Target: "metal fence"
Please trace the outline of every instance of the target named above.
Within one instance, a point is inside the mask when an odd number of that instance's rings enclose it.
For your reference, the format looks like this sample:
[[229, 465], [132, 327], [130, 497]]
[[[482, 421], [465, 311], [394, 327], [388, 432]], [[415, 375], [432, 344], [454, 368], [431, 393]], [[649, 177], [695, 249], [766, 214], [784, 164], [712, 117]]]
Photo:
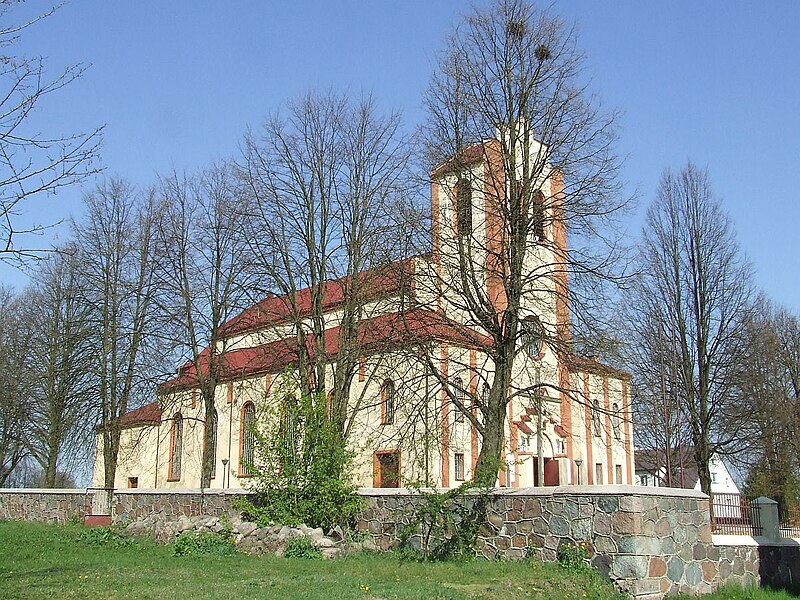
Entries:
[[780, 531], [781, 537], [788, 538], [800, 538], [800, 504], [796, 503], [790, 505], [784, 503], [779, 506], [779, 511]]
[[736, 535], [759, 536], [762, 532], [759, 509], [753, 500], [737, 494], [716, 493], [712, 495], [714, 518], [712, 522], [712, 528], [715, 533], [722, 534]]

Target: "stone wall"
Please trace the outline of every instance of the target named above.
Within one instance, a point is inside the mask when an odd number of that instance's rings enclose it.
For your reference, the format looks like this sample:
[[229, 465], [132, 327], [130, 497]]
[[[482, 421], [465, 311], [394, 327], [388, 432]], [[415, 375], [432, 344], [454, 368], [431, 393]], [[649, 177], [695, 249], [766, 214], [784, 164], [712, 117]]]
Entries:
[[74, 518], [82, 520], [85, 515], [91, 513], [92, 500], [93, 494], [81, 489], [0, 489], [0, 519], [10, 520], [15, 519], [64, 524]]
[[[486, 517], [479, 531], [478, 551], [485, 556], [514, 559], [533, 554], [547, 561], [555, 560], [565, 544], [583, 544], [593, 565], [633, 597], [644, 599], [659, 598], [679, 591], [706, 593], [725, 583], [758, 584], [782, 586], [798, 581], [800, 550], [790, 542], [783, 546], [746, 538], [712, 539], [706, 495], [690, 490], [620, 486], [572, 486], [548, 488], [498, 489], [486, 495]], [[166, 523], [184, 517], [234, 515], [233, 500], [248, 492], [241, 490], [126, 490], [115, 491], [110, 509], [114, 521], [130, 524], [153, 516]], [[410, 521], [422, 497], [407, 490], [365, 489], [359, 491], [366, 504], [357, 525], [371, 547], [387, 549], [398, 545], [402, 531]], [[87, 514], [93, 497], [84, 490], [0, 490], [0, 519], [22, 519], [62, 523]]]
[[758, 546], [759, 564], [759, 574], [762, 587], [786, 590], [795, 595], [800, 595], [800, 545], [788, 541], [779, 545], [762, 545]]
[[[565, 544], [581, 544], [588, 551], [592, 564], [617, 583], [620, 588], [635, 597], [657, 598], [678, 592], [708, 593], [728, 578], [721, 577], [719, 557], [712, 543], [707, 497], [696, 491], [626, 486], [571, 486], [497, 491], [489, 496], [486, 522], [481, 529], [478, 541], [478, 551], [488, 558], [500, 557], [513, 559], [532, 554], [546, 561], [554, 561]], [[370, 536], [380, 548], [387, 549], [398, 544], [402, 532], [411, 519], [419, 497], [391, 490], [374, 490], [365, 494], [367, 506], [358, 524], [359, 529]]]
[[152, 515], [161, 515], [167, 517], [188, 517], [205, 516], [214, 517], [235, 512], [232, 506], [232, 499], [247, 495], [246, 490], [226, 490], [202, 491], [198, 489], [172, 490], [168, 493], [154, 490], [126, 490], [115, 491], [112, 503], [112, 513], [116, 522], [125, 523], [136, 521]]

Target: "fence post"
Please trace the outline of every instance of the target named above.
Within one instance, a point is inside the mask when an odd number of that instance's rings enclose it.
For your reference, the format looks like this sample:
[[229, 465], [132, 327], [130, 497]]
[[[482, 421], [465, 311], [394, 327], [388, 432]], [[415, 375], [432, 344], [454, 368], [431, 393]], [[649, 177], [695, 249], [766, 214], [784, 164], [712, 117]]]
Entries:
[[772, 499], [762, 496], [753, 501], [754, 507], [759, 513], [759, 517], [761, 528], [761, 535], [774, 541], [780, 541], [780, 523], [778, 511], [778, 503]]

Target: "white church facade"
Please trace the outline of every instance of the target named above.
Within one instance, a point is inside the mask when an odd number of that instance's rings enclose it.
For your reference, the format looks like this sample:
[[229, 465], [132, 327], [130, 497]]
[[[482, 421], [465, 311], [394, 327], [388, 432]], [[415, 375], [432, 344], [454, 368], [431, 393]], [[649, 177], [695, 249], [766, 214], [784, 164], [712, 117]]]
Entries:
[[[482, 184], [466, 186], [462, 167], [458, 174], [446, 164], [433, 171], [431, 195], [433, 233], [431, 252], [373, 270], [363, 312], [358, 367], [349, 389], [348, 445], [354, 454], [354, 482], [361, 487], [393, 487], [413, 484], [449, 488], [471, 479], [480, 448], [480, 433], [451, 400], [453, 393], [479, 398], [491, 381], [492, 365], [476, 340], [486, 337], [439, 282], [457, 278], [459, 237], [467, 227], [472, 238], [479, 240], [477, 266], [485, 265], [501, 223]], [[633, 484], [635, 475], [629, 375], [595, 361], [568, 353], [570, 330], [566, 269], [550, 269], [542, 284], [524, 296], [520, 311], [546, 325], [564, 344], [547, 344], [514, 363], [504, 436], [504, 468], [499, 471], [498, 486], [527, 487], [538, 484], [537, 457], [540, 447], [544, 460], [544, 485]], [[213, 489], [248, 487], [255, 450], [252, 428], [267, 413], [284, 372], [294, 362], [292, 317], [287, 296], [268, 296], [225, 324], [225, 366], [216, 389]], [[183, 365], [175, 378], [159, 386], [157, 400], [122, 417], [122, 438], [115, 487], [198, 488], [200, 480], [204, 411], [197, 383], [196, 365]], [[538, 237], [524, 267], [533, 272], [567, 254], [567, 237], [563, 219], [546, 219], [548, 212], [562, 209], [563, 181], [560, 173], [548, 166], [540, 186], [542, 218], [531, 235]], [[325, 348], [335, 355], [344, 279], [326, 283], [323, 304], [326, 315]], [[462, 161], [476, 182], [493, 179], [497, 140], [488, 140], [469, 149], [473, 155]], [[501, 313], [504, 299], [500, 283], [487, 274], [481, 285]], [[103, 486], [102, 437], [98, 435], [93, 485]], [[310, 306], [308, 290], [299, 290], [292, 299], [294, 309]], [[432, 376], [426, 365], [435, 364], [439, 376]], [[471, 210], [459, 210], [459, 203], [468, 200]], [[425, 361], [419, 359], [424, 343]]]

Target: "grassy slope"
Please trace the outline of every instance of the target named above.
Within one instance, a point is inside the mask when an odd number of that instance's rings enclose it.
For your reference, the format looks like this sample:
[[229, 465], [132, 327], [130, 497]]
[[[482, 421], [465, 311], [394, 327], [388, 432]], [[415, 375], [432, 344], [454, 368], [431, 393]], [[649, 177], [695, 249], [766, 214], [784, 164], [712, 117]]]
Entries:
[[[467, 563], [422, 564], [390, 556], [361, 554], [333, 561], [280, 559], [272, 557], [229, 556], [205, 556], [173, 557], [170, 548], [139, 539], [129, 546], [102, 545], [81, 540], [82, 527], [59, 527], [28, 523], [0, 521], [0, 598], [219, 598], [356, 599], [365, 600], [427, 598], [446, 599], [477, 598], [500, 598], [513, 600], [522, 598], [619, 600], [623, 599], [599, 575], [587, 570], [569, 570], [553, 564], [475, 561]], [[790, 600], [790, 595], [762, 591], [730, 589], [705, 598], [712, 600]]]
[[17, 522], [0, 522], [0, 598], [242, 598], [318, 598], [322, 599], [437, 598], [447, 599], [468, 598], [586, 598], [600, 600], [621, 599], [601, 577], [588, 571], [573, 573], [555, 565], [476, 561], [468, 563], [422, 564], [386, 556], [361, 554], [333, 561], [287, 559], [242, 556], [224, 557], [201, 556], [173, 557], [169, 548], [141, 540], [128, 548], [94, 544], [79, 540], [81, 527], [59, 527]]

